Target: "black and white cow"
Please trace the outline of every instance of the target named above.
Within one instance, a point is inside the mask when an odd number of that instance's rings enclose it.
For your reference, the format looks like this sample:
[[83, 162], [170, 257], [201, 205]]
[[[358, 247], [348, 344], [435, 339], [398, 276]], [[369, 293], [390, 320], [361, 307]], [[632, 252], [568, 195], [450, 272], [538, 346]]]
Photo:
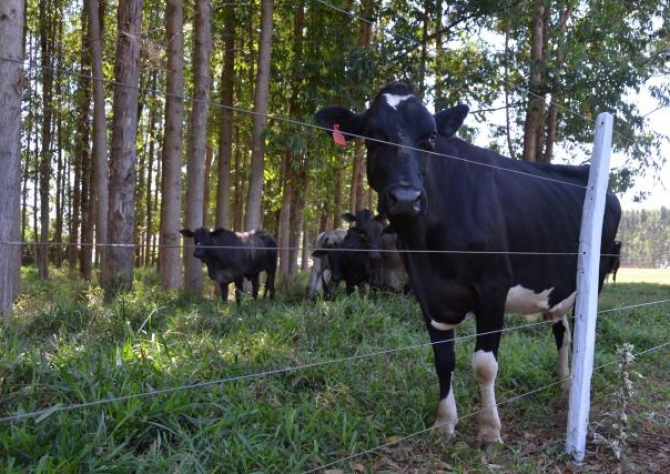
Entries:
[[[575, 301], [577, 257], [582, 209], [589, 168], [515, 161], [454, 137], [469, 111], [466, 105], [460, 105], [431, 115], [411, 88], [399, 81], [382, 88], [366, 112], [359, 114], [342, 107], [327, 107], [316, 114], [317, 123], [331, 131], [337, 142], [366, 136], [368, 183], [378, 194], [379, 212], [387, 215], [398, 236], [398, 249], [408, 251], [402, 254], [433, 345], [440, 395], [434, 430], [447, 438], [454, 435], [457, 415], [452, 376], [455, 366], [453, 329], [469, 315], [475, 316], [477, 336], [472, 364], [481, 392], [482, 409], [479, 416], [478, 442], [483, 445], [500, 441], [501, 425], [496, 405], [494, 387], [498, 369], [497, 354], [505, 312], [521, 314], [542, 313], [556, 321], [553, 327], [559, 346], [559, 376], [568, 376], [569, 333], [566, 316]], [[617, 197], [608, 194], [602, 233], [602, 249], [610, 249], [615, 238], [621, 213]], [[610, 267], [607, 257], [602, 257], [600, 269], [600, 285]]]
[[[328, 294], [332, 293], [331, 285], [332, 273], [328, 260], [325, 254], [317, 252], [313, 257], [313, 263], [308, 284], [307, 293], [307, 299], [311, 301], [315, 299], [317, 294], [324, 293]], [[326, 250], [335, 246], [344, 240], [347, 231], [343, 229], [332, 229], [322, 232], [317, 238], [315, 246], [315, 250]]]
[[277, 265], [277, 247], [275, 239], [267, 232], [259, 230], [241, 233], [220, 228], [210, 232], [207, 228], [199, 228], [194, 231], [183, 229], [179, 232], [185, 237], [193, 238], [195, 247], [193, 255], [207, 265], [208, 274], [211, 279], [219, 283], [223, 300], [227, 301], [228, 287], [231, 282], [235, 284], [235, 300], [240, 305], [243, 288], [243, 282], [245, 278], [252, 283], [252, 296], [256, 300], [259, 290], [259, 274], [263, 271], [267, 272], [263, 298], [269, 295], [274, 299], [275, 290], [274, 283]]

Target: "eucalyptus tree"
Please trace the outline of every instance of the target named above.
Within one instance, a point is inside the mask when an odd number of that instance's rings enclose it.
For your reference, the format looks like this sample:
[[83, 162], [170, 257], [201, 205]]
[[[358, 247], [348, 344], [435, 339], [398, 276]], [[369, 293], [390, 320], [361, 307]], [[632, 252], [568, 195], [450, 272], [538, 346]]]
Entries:
[[137, 132], [140, 65], [140, 47], [142, 8], [142, 0], [120, 0], [117, 15], [117, 49], [115, 63], [115, 76], [113, 107], [113, 118], [110, 162], [109, 203], [109, 246], [105, 251], [106, 257], [102, 270], [102, 285], [107, 299], [132, 288], [134, 263], [133, 238], [135, 219], [135, 206], [134, 208], [136, 150], [135, 143]]
[[271, 72], [271, 61], [274, 0], [261, 0], [261, 12], [260, 35], [258, 46], [257, 70], [254, 95], [251, 161], [251, 171], [247, 196], [244, 225], [246, 230], [251, 230], [259, 228], [262, 222], [261, 217], [264, 171], [265, 150], [264, 133], [267, 118], [269, 85]]
[[21, 156], [20, 129], [21, 123], [21, 102], [22, 86], [23, 36], [25, 17], [25, 3], [21, 0], [7, 0], [0, 3], [0, 68], [0, 161], [3, 171], [0, 176], [0, 256], [0, 315], [10, 311], [13, 303], [19, 293], [21, 247], [13, 244], [20, 240]]
[[160, 227], [160, 271], [162, 284], [165, 289], [179, 288], [182, 284], [182, 270], [179, 245], [181, 238], [179, 233], [181, 217], [181, 165], [183, 145], [184, 93], [184, 44], [183, 25], [184, 19], [183, 0], [168, 0], [166, 4], [167, 84], [167, 94], [165, 108], [165, 120], [162, 151], [162, 193]]
[[[188, 148], [185, 227], [189, 229], [195, 229], [203, 226], [205, 174], [205, 150], [207, 134], [207, 120], [211, 90], [211, 81], [210, 60], [212, 48], [211, 23], [211, 0], [196, 0], [194, 45], [193, 50], [193, 98], [190, 121], [190, 132]], [[187, 289], [197, 292], [202, 291], [202, 263], [193, 256], [193, 252], [186, 251], [183, 255], [185, 270], [185, 285]]]

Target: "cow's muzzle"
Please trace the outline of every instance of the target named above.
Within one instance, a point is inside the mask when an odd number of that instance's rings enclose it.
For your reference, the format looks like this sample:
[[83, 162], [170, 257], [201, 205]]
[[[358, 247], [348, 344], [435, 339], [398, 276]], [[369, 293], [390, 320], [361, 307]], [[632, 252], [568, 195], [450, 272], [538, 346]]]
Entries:
[[387, 191], [386, 196], [386, 212], [389, 217], [395, 216], [400, 217], [412, 217], [420, 215], [424, 213], [426, 206], [425, 194], [421, 189], [407, 184], [401, 184], [390, 187]]

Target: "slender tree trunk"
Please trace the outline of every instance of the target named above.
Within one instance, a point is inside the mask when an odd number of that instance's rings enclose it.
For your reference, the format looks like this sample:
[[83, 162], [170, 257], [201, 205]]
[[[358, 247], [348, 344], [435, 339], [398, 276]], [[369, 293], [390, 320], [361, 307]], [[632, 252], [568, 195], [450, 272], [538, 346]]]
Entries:
[[0, 55], [3, 59], [0, 63], [0, 165], [2, 169], [0, 176], [0, 247], [0, 309], [0, 315], [8, 313], [12, 309], [12, 305], [19, 293], [20, 285], [20, 265], [21, 247], [16, 244], [20, 237], [21, 161], [21, 145], [20, 140], [22, 77], [21, 64], [23, 60], [23, 31], [25, 19], [25, 3], [21, 0], [3, 0], [0, 5]]
[[51, 30], [52, 20], [49, 16], [53, 7], [50, 1], [40, 11], [39, 17], [40, 25], [40, 36], [42, 75], [42, 96], [43, 110], [41, 126], [41, 143], [39, 169], [39, 204], [40, 208], [39, 229], [39, 244], [37, 248], [37, 260], [40, 279], [45, 280], [49, 278], [48, 265], [48, 246], [50, 217], [49, 213], [50, 195], [49, 190], [51, 170], [51, 152], [53, 104], [52, 98], [53, 92], [52, 50], [53, 46], [52, 29]]
[[523, 160], [536, 161], [538, 160], [539, 143], [538, 138], [542, 129], [542, 120], [544, 112], [544, 93], [541, 89], [542, 79], [543, 46], [544, 42], [543, 36], [544, 28], [543, 22], [545, 9], [544, 0], [534, 0], [533, 7], [530, 41], [531, 54], [530, 61], [530, 75], [528, 95], [528, 107], [526, 115], [524, 130], [524, 143]]
[[183, 130], [184, 106], [182, 98], [184, 93], [184, 73], [183, 0], [167, 0], [166, 28], [168, 51], [167, 93], [162, 153], [162, 173], [161, 177], [162, 199], [160, 228], [159, 267], [163, 289], [176, 289], [182, 286], [182, 268], [179, 245], [181, 238], [179, 233], [181, 218], [181, 163], [183, 147]]
[[235, 77], [234, 67], [235, 59], [235, 11], [233, 3], [229, 3], [224, 8], [224, 23], [223, 44], [224, 48], [223, 67], [221, 77], [221, 100], [222, 104], [221, 115], [221, 125], [219, 139], [218, 176], [216, 227], [230, 229], [230, 200], [233, 118], [234, 83]]
[[[365, 152], [362, 139], [355, 139], [354, 159], [350, 197], [350, 211], [354, 213], [365, 206], [365, 192], [364, 188], [365, 180]], [[370, 46], [372, 29], [372, 25], [368, 22], [359, 22], [359, 29], [358, 46], [362, 48], [366, 48]], [[371, 18], [374, 12], [374, 3], [370, 0], [364, 0], [362, 8], [362, 18]]]
[[[211, 5], [210, 0], [196, 0], [195, 41], [193, 56], [194, 78], [194, 101], [192, 105], [190, 124], [191, 126], [189, 144], [187, 170], [186, 210], [185, 214], [186, 228], [193, 230], [203, 226], [204, 192], [204, 165], [205, 161], [207, 120], [211, 90], [211, 82], [210, 59], [212, 49], [211, 26]], [[193, 256], [193, 252], [186, 251], [183, 256], [185, 271], [185, 286], [188, 290], [198, 293], [202, 292], [202, 263]]]
[[[244, 185], [246, 181], [244, 174], [246, 155], [238, 145], [235, 152], [234, 175], [235, 186], [233, 212], [234, 220], [233, 227], [235, 231], [241, 231], [243, 228], [243, 218], [244, 214], [243, 209], [243, 198], [245, 189]], [[240, 133], [239, 126], [235, 128], [236, 143], [240, 143]]]
[[113, 109], [114, 113], [110, 162], [109, 227], [109, 247], [106, 253], [106, 260], [102, 270], [102, 286], [108, 300], [121, 292], [132, 289], [133, 275], [133, 244], [135, 217], [134, 201], [135, 185], [134, 167], [136, 162], [136, 141], [138, 122], [141, 23], [142, 13], [142, 0], [121, 0], [118, 9], [118, 28]]
[[262, 224], [261, 216], [264, 170], [264, 156], [265, 152], [264, 133], [267, 117], [271, 59], [274, 0], [261, 0], [261, 18], [258, 65], [254, 98], [254, 110], [252, 134], [252, 147], [251, 170], [245, 216], [245, 230], [251, 230], [260, 228]]
[[106, 245], [108, 241], [109, 183], [109, 166], [107, 152], [107, 139], [105, 106], [104, 81], [102, 66], [102, 37], [103, 27], [101, 9], [97, 0], [87, 0], [87, 4], [89, 16], [89, 42], [91, 50], [91, 66], [93, 74], [93, 103], [94, 107], [93, 128], [92, 163], [92, 178], [91, 182], [88, 225], [83, 232], [82, 273], [86, 279], [91, 280], [92, 274], [93, 248], [89, 245], [93, 244], [93, 226], [95, 226], [96, 253], [101, 266], [105, 266]]

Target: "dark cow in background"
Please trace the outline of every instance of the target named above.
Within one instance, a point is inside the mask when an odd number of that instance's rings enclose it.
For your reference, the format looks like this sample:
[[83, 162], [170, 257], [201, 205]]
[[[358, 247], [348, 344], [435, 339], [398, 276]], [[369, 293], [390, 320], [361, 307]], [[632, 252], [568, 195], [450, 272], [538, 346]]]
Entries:
[[379, 259], [379, 253], [377, 248], [378, 238], [370, 238], [369, 236], [381, 235], [383, 224], [374, 218], [374, 214], [369, 210], [365, 209], [359, 211], [355, 214], [347, 213], [342, 214], [340, 218], [352, 225], [347, 231], [342, 241], [326, 249], [318, 249], [313, 252], [313, 256], [322, 259], [331, 272], [331, 279], [324, 289], [327, 299], [332, 299], [340, 281], [344, 281], [347, 294], [351, 294], [357, 289], [362, 291], [368, 282], [367, 259]]
[[610, 251], [610, 262], [608, 271], [608, 275], [611, 274], [613, 282], [616, 282], [617, 273], [620, 267], [620, 261], [622, 242], [618, 240], [615, 240]]
[[223, 300], [227, 300], [229, 283], [235, 283], [235, 300], [240, 305], [244, 278], [250, 281], [252, 285], [252, 296], [256, 300], [259, 290], [259, 274], [264, 271], [266, 275], [264, 298], [269, 294], [272, 299], [275, 293], [274, 283], [277, 265], [277, 247], [275, 239], [267, 232], [259, 230], [241, 233], [219, 228], [211, 232], [205, 228], [199, 228], [194, 231], [183, 229], [179, 232], [185, 237], [193, 238], [195, 247], [193, 255], [207, 265], [208, 274], [211, 279], [219, 283]]
[[[452, 377], [455, 367], [454, 328], [469, 315], [475, 316], [477, 334], [472, 364], [481, 392], [478, 441], [482, 445], [501, 441], [501, 425], [495, 400], [495, 381], [498, 369], [498, 350], [505, 313], [528, 314], [541, 313], [555, 321], [554, 332], [560, 352], [559, 376], [568, 376], [569, 333], [566, 315], [572, 308], [576, 295], [577, 258], [582, 210], [589, 171], [587, 167], [564, 166], [512, 160], [454, 137], [469, 111], [463, 104], [431, 115], [411, 88], [398, 81], [382, 89], [364, 113], [359, 114], [342, 107], [327, 107], [316, 114], [317, 123], [329, 130], [337, 142], [366, 136], [368, 184], [378, 193], [378, 211], [386, 215], [398, 236], [398, 246], [411, 278], [413, 291], [419, 301], [433, 346], [440, 396], [434, 430], [449, 439], [455, 432], [457, 413]], [[617, 197], [608, 193], [602, 231], [602, 249], [610, 250], [615, 239], [621, 212]], [[609, 259], [601, 258], [600, 286], [609, 268]]]
[[[315, 299], [317, 294], [324, 292], [331, 284], [332, 272], [325, 254], [313, 256], [313, 263], [308, 284], [307, 295], [307, 299], [311, 301]], [[325, 250], [333, 247], [341, 242], [345, 237], [347, 231], [343, 229], [333, 229], [320, 233], [316, 240], [315, 249]]]

